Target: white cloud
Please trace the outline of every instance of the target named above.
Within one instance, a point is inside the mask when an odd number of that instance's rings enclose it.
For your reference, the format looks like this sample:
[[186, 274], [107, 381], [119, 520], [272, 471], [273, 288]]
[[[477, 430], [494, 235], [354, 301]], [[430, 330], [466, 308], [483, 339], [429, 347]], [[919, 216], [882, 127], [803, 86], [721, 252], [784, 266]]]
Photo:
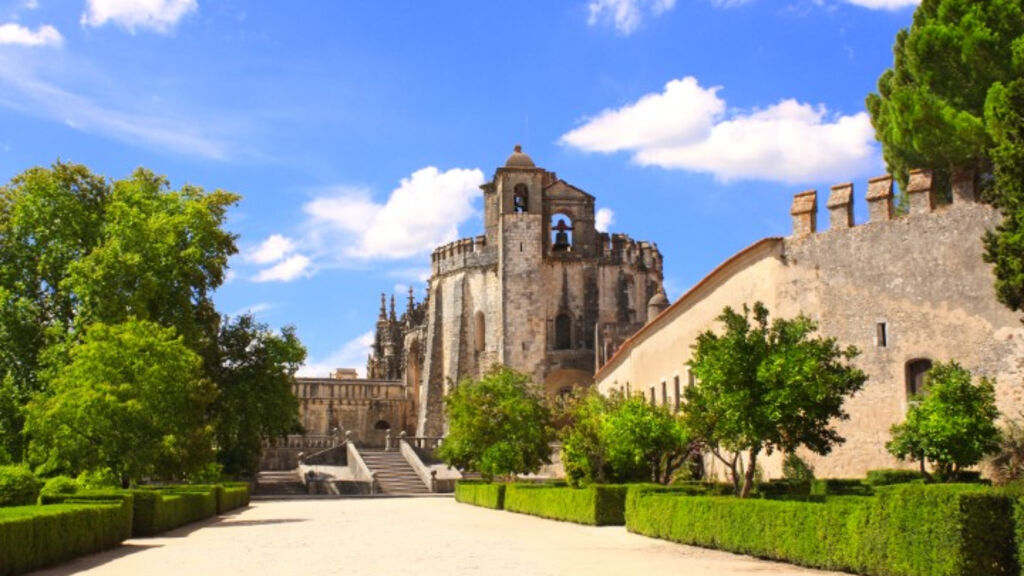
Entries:
[[81, 24], [96, 27], [112, 22], [134, 33], [137, 28], [148, 28], [161, 33], [167, 33], [185, 16], [197, 10], [198, 4], [196, 0], [87, 0], [87, 7], [81, 18]]
[[39, 8], [39, 4], [38, 0], [25, 0], [23, 3], [23, 7], [28, 10], [35, 10]]
[[306, 377], [327, 377], [338, 368], [355, 368], [360, 377], [365, 377], [365, 369], [366, 361], [373, 343], [374, 333], [370, 331], [360, 335], [347, 343], [334, 352], [321, 359], [309, 359], [298, 371], [296, 375]]
[[480, 196], [479, 186], [484, 182], [483, 173], [477, 169], [453, 169], [442, 172], [433, 166], [415, 171], [409, 178], [404, 178], [383, 204], [374, 202], [366, 190], [345, 189], [316, 199], [303, 206], [310, 219], [307, 228], [312, 231], [311, 240], [323, 248], [335, 251], [334, 256], [343, 259], [398, 259], [426, 253], [438, 245], [458, 238], [458, 225], [474, 215], [473, 201]]
[[0, 25], [0, 45], [43, 46], [61, 46], [63, 42], [63, 37], [57, 29], [49, 25], [45, 25], [33, 30], [14, 23], [7, 23]]
[[269, 268], [260, 271], [253, 277], [253, 281], [261, 283], [278, 281], [281, 282], [289, 282], [302, 277], [308, 277], [312, 275], [312, 263], [309, 257], [300, 254], [296, 254], [280, 262]]
[[846, 0], [848, 3], [871, 9], [896, 10], [908, 7], [917, 6], [921, 0]]
[[246, 260], [259, 264], [266, 264], [277, 262], [294, 251], [295, 247], [294, 241], [287, 237], [277, 234], [273, 234], [265, 240], [254, 250], [245, 256]]
[[880, 162], [869, 117], [865, 112], [844, 116], [830, 114], [823, 105], [815, 106], [788, 99], [761, 110], [727, 112], [726, 103], [716, 95], [722, 87], [702, 88], [693, 77], [670, 81], [662, 93], [645, 95], [635, 102], [614, 110], [606, 110], [590, 121], [562, 136], [561, 143], [586, 151], [603, 152], [630, 151], [637, 164], [710, 173], [722, 181], [749, 180], [770, 180], [790, 183], [849, 177], [877, 169]]
[[657, 16], [674, 8], [675, 0], [591, 0], [588, 5], [588, 24], [592, 26], [600, 23], [609, 22], [613, 24], [618, 33], [627, 36], [634, 33], [648, 13]]
[[605, 208], [599, 208], [595, 214], [595, 229], [599, 232], [608, 232], [610, 225], [614, 223], [614, 213], [611, 209]]

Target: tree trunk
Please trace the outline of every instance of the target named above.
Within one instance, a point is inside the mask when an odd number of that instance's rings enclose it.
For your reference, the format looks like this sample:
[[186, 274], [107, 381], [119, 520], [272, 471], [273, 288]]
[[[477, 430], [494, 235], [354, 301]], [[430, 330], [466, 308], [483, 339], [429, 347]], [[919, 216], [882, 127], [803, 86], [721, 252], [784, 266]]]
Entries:
[[747, 498], [752, 489], [756, 472], [756, 462], [759, 450], [755, 449], [751, 449], [748, 454], [749, 458], [748, 465], [744, 475], [744, 483], [740, 494], [740, 498]]

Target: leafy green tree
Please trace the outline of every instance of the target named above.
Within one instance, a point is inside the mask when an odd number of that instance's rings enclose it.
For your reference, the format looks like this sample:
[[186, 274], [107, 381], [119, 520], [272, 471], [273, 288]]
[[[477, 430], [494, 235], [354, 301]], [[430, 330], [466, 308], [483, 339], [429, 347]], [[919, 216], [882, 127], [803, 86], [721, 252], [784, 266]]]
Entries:
[[769, 325], [767, 308], [758, 301], [751, 311], [746, 305], [742, 315], [727, 306], [718, 318], [726, 329], [720, 336], [709, 330], [698, 336], [690, 364], [699, 384], [686, 388], [683, 415], [689, 433], [703, 444], [730, 472], [736, 493], [745, 498], [753, 487], [759, 455], [777, 450], [791, 452], [802, 446], [818, 454], [829, 454], [833, 445], [844, 441], [832, 424], [849, 417], [842, 407], [845, 399], [862, 388], [867, 378], [863, 372], [848, 364], [858, 353], [855, 347], [839, 348], [834, 339], [812, 336], [818, 326], [803, 315], [790, 319], [776, 319]]
[[91, 173], [85, 166], [57, 162], [50, 168], [31, 168], [0, 189], [0, 449], [19, 461], [25, 456], [22, 432], [25, 405], [34, 394], [45, 389], [58, 371], [70, 361], [69, 351], [79, 342], [91, 322], [118, 324], [132, 318], [174, 327], [188, 346], [210, 363], [214, 357], [219, 321], [212, 299], [212, 291], [223, 282], [228, 257], [236, 252], [233, 235], [222, 230], [227, 208], [238, 200], [236, 195], [219, 191], [208, 193], [194, 186], [169, 191], [166, 179], [141, 168], [129, 178], [112, 182]]
[[663, 406], [653, 406], [641, 396], [633, 396], [617, 403], [605, 420], [603, 428], [604, 443], [607, 451], [607, 461], [612, 473], [612, 481], [650, 481], [668, 484], [674, 472], [683, 465], [692, 452], [692, 443], [678, 420]]
[[515, 474], [535, 472], [545, 463], [549, 463], [550, 449], [549, 444], [554, 438], [550, 413], [540, 389], [531, 383], [529, 376], [503, 366], [495, 366], [478, 381], [464, 380], [444, 398], [449, 431], [438, 453], [445, 462], [458, 468], [476, 471], [489, 481], [497, 476], [512, 478]]
[[606, 398], [595, 390], [589, 390], [571, 396], [568, 402], [568, 423], [559, 432], [562, 445], [562, 463], [565, 470], [567, 481], [574, 486], [607, 482], [608, 469], [604, 430], [605, 419], [612, 408], [613, 399]]
[[915, 400], [908, 411], [905, 421], [891, 428], [892, 440], [886, 444], [888, 451], [901, 460], [919, 461], [922, 472], [927, 474], [926, 465], [930, 461], [941, 477], [954, 478], [961, 469], [977, 464], [985, 455], [996, 452], [999, 448], [1000, 433], [994, 422], [999, 415], [995, 402], [994, 382], [983, 377], [977, 385], [972, 384], [971, 373], [952, 360], [948, 363], [935, 363], [925, 377], [925, 395]]
[[217, 459], [224, 466], [224, 472], [233, 475], [253, 475], [257, 470], [262, 441], [295, 432], [299, 429], [297, 401], [291, 390], [295, 374], [305, 358], [306, 352], [292, 327], [286, 327], [277, 335], [267, 325], [256, 321], [251, 315], [244, 315], [222, 324], [218, 341], [218, 357], [212, 375], [219, 392], [212, 409], [216, 422]]
[[[995, 286], [998, 299], [1012, 310], [1024, 310], [1024, 79], [1018, 79], [1007, 84], [997, 83], [990, 89], [986, 109], [986, 120], [994, 142], [991, 154], [994, 167], [994, 185], [988, 198], [1003, 212], [1004, 219], [996, 229], [987, 233], [984, 239], [986, 262], [994, 264]], [[1021, 62], [1021, 69], [1024, 70], [1024, 41], [1020, 41], [1017, 57]]]
[[185, 345], [173, 328], [165, 328], [148, 321], [130, 320], [119, 325], [92, 324], [82, 340], [70, 349], [70, 363], [59, 369], [49, 391], [39, 393], [28, 405], [26, 427], [31, 436], [30, 459], [44, 470], [76, 474], [82, 471], [111, 471], [125, 487], [146, 477], [174, 478], [200, 468], [212, 459], [211, 429], [207, 422], [207, 410], [216, 392], [212, 385], [202, 377], [200, 358]]
[[905, 188], [911, 168], [934, 169], [938, 183], [948, 180], [952, 170], [959, 168], [973, 169], [981, 175], [990, 171], [992, 141], [985, 119], [986, 101], [993, 86], [1020, 79], [1024, 71], [1024, 0], [922, 0], [915, 13], [911, 27], [899, 33], [895, 41], [893, 67], [884, 72], [878, 81], [878, 93], [868, 95], [867, 106], [889, 169]]
[[10, 183], [0, 188], [0, 452], [8, 452], [16, 460], [22, 460], [24, 448], [20, 432], [23, 424], [22, 408], [43, 385], [40, 379], [42, 351], [63, 338], [73, 325], [76, 313], [76, 298], [65, 285], [70, 265], [90, 252], [100, 241], [102, 223], [110, 197], [110, 189], [106, 182], [83, 166], [58, 162], [50, 169], [32, 168], [13, 178]]
[[571, 424], [562, 429], [562, 460], [569, 483], [576, 486], [592, 483], [649, 481], [668, 483], [674, 474], [695, 452], [695, 445], [690, 441], [678, 419], [663, 407], [653, 406], [640, 396], [627, 397], [620, 395], [605, 397], [592, 390], [577, 398], [573, 403]]

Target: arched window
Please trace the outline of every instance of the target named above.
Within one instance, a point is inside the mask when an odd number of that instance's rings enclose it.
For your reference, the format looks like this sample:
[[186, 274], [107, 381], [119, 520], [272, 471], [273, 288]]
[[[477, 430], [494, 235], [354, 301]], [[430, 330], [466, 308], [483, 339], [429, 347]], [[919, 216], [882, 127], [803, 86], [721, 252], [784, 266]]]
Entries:
[[555, 349], [560, 350], [571, 349], [571, 321], [569, 315], [563, 313], [555, 317]]
[[932, 368], [932, 361], [928, 359], [915, 359], [906, 363], [906, 391], [908, 399], [914, 396], [918, 396], [924, 393], [924, 382], [925, 374]]
[[571, 252], [573, 247], [573, 224], [571, 218], [567, 215], [563, 213], [557, 213], [552, 215], [551, 222], [551, 240], [552, 252], [556, 253], [561, 252]]
[[529, 195], [527, 186], [523, 184], [518, 184], [514, 187], [513, 198], [513, 208], [515, 213], [523, 213], [528, 212]]
[[485, 317], [483, 311], [477, 311], [475, 314], [475, 323], [474, 327], [475, 335], [475, 350], [478, 352], [484, 351], [486, 342], [485, 323]]

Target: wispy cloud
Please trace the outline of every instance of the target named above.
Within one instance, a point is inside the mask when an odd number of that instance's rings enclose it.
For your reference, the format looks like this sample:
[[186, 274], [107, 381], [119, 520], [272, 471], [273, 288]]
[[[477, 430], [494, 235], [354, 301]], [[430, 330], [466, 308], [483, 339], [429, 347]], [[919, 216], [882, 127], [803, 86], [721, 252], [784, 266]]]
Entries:
[[0, 45], [41, 46], [49, 46], [58, 47], [63, 44], [63, 37], [57, 29], [50, 25], [41, 26], [35, 30], [13, 23], [0, 24]]
[[355, 368], [360, 376], [364, 378], [366, 361], [373, 343], [374, 332], [366, 332], [351, 340], [335, 351], [321, 358], [309, 359], [299, 370], [296, 375], [306, 377], [327, 377], [338, 368]]
[[870, 9], [895, 10], [916, 6], [920, 3], [920, 0], [844, 0], [848, 3]]
[[295, 242], [289, 238], [279, 234], [272, 234], [257, 247], [245, 255], [246, 260], [259, 264], [266, 264], [276, 262], [293, 252], [295, 248]]
[[198, 9], [197, 0], [87, 0], [86, 9], [81, 18], [82, 25], [96, 27], [111, 23], [115, 24], [133, 33], [140, 28], [153, 30], [160, 33], [169, 33], [182, 18]]
[[[153, 107], [153, 99], [134, 88], [113, 80], [118, 89], [112, 91], [102, 73], [87, 63], [74, 59], [57, 61], [52, 59], [18, 56], [0, 53], [0, 106], [38, 117], [63, 123], [79, 131], [101, 135], [132, 144], [182, 155], [218, 160], [236, 159], [254, 154], [248, 146], [239, 144], [247, 122], [232, 119], [231, 115], [206, 112], [196, 114], [173, 108], [164, 101]], [[103, 94], [90, 95], [91, 88], [104, 85]], [[77, 67], [91, 70], [91, 75], [84, 75]]]
[[717, 95], [721, 87], [703, 88], [693, 76], [668, 82], [662, 92], [645, 95], [633, 103], [617, 109], [608, 109], [561, 137], [561, 143], [581, 150], [606, 153], [629, 150], [635, 163], [642, 165], [709, 173], [721, 181], [766, 180], [791, 183], [825, 179], [843, 178], [877, 169], [880, 165], [879, 153], [874, 143], [874, 132], [866, 112], [849, 115], [833, 115], [823, 105], [815, 106], [788, 98], [763, 109], [727, 112], [726, 102]]
[[233, 317], [241, 316], [246, 314], [255, 316], [273, 309], [273, 305], [268, 302], [260, 302], [255, 304], [238, 309], [228, 314], [228, 316]]
[[627, 36], [636, 31], [647, 16], [657, 16], [674, 8], [676, 0], [591, 0], [588, 4], [588, 24], [592, 26], [600, 24], [612, 24], [619, 34]]

